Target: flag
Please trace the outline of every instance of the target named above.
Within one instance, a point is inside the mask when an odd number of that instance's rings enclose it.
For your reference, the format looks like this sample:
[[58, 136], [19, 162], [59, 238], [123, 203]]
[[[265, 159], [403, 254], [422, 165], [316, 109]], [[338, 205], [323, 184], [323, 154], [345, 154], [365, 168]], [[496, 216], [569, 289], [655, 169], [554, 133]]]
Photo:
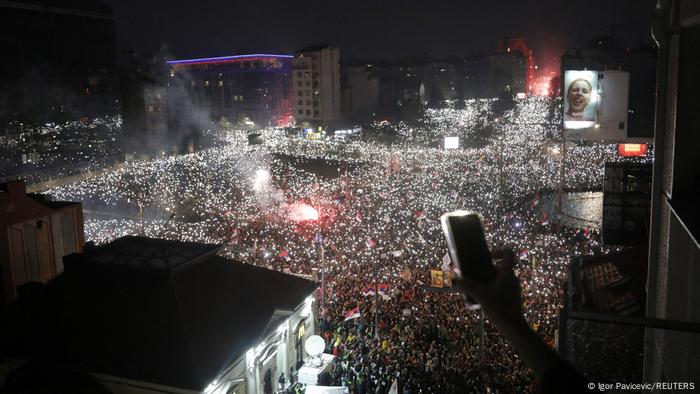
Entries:
[[356, 217], [355, 217], [358, 222], [362, 222], [362, 220], [363, 218], [361, 213], [359, 212], [357, 212]]
[[356, 307], [350, 310], [345, 313], [345, 317], [344, 321], [353, 320], [351, 319], [359, 318], [361, 315], [359, 306], [356, 306]]
[[369, 249], [373, 248], [376, 244], [376, 241], [370, 238], [370, 239], [367, 240], [366, 243], [367, 248]]
[[519, 253], [519, 260], [522, 260], [527, 261], [529, 258], [529, 250], [527, 249], [521, 249]]
[[398, 388], [398, 382], [397, 378], [395, 378], [389, 390], [388, 394], [397, 394], [399, 393]]
[[443, 272], [443, 282], [445, 287], [452, 287], [452, 272], [446, 271], [447, 272]]
[[283, 250], [278, 253], [278, 257], [282, 258], [286, 261], [290, 261], [291, 259], [290, 255], [289, 257], [289, 252], [285, 250]]
[[323, 241], [323, 236], [321, 232], [316, 232], [313, 241], [316, 243], [322, 243]]
[[365, 296], [370, 296], [375, 294], [374, 286], [366, 286], [362, 292], [362, 294]]
[[378, 286], [378, 292], [382, 299], [386, 301], [390, 300], [391, 298], [387, 293], [388, 288], [388, 284], [382, 283], [381, 282]]

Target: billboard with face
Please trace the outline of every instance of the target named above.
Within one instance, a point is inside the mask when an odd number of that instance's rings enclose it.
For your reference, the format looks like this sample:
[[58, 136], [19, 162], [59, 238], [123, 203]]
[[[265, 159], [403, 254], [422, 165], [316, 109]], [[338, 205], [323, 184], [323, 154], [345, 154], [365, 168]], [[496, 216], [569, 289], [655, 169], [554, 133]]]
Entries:
[[573, 129], [583, 129], [592, 127], [597, 123], [598, 93], [598, 71], [583, 71], [565, 70], [564, 87], [564, 129], [568, 130]]

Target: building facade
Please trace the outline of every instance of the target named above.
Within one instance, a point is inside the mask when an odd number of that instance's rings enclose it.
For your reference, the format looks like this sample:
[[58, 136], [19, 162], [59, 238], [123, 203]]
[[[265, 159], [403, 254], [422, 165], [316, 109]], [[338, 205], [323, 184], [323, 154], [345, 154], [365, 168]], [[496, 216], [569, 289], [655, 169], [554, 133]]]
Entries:
[[321, 126], [327, 127], [341, 118], [341, 106], [340, 73], [339, 52], [338, 48], [325, 45], [305, 48], [297, 52], [294, 57], [292, 83], [293, 116], [297, 125], [316, 127]]
[[[652, 185], [651, 218], [649, 232], [649, 257], [646, 312], [648, 318], [678, 320], [698, 324], [700, 320], [700, 271], [697, 266], [700, 261], [700, 218], [697, 213], [700, 199], [700, 155], [696, 152], [700, 142], [700, 106], [696, 96], [700, 85], [700, 79], [697, 72], [698, 56], [698, 41], [700, 37], [700, 5], [697, 1], [679, 0], [665, 0], [658, 3], [652, 32], [658, 47], [657, 80], [655, 123], [655, 157]], [[644, 381], [679, 381], [696, 382], [700, 377], [698, 369], [694, 367], [700, 347], [700, 334], [684, 332], [677, 333], [670, 330], [648, 330], [645, 345]]]
[[177, 109], [190, 104], [199, 109], [203, 109], [211, 119], [227, 121], [231, 123], [251, 122], [259, 126], [283, 126], [292, 122], [291, 81], [292, 56], [275, 54], [248, 54], [232, 56], [168, 61], [170, 68], [170, 81], [168, 85], [168, 97], [171, 118], [180, 111]]
[[16, 300], [18, 287], [29, 282], [37, 282], [46, 283], [63, 272], [63, 256], [82, 251], [85, 242], [83, 224], [82, 207], [80, 203], [49, 201], [39, 195], [27, 194], [24, 181], [11, 181], [0, 186], [0, 269], [2, 291], [0, 295], [4, 304], [10, 303]]
[[114, 17], [111, 9], [101, 1], [95, 0], [74, 1], [62, 0], [32, 1], [26, 0], [0, 1], [0, 49], [4, 59], [0, 64], [0, 121], [0, 128], [16, 129], [14, 125], [23, 122], [29, 124], [75, 120], [82, 118], [118, 114], [118, 93]]
[[350, 66], [344, 68], [344, 79], [345, 85], [343, 90], [342, 107], [343, 118], [348, 121], [363, 121], [368, 119], [378, 111], [379, 107], [380, 82], [378, 77], [372, 73], [371, 69], [365, 66]]

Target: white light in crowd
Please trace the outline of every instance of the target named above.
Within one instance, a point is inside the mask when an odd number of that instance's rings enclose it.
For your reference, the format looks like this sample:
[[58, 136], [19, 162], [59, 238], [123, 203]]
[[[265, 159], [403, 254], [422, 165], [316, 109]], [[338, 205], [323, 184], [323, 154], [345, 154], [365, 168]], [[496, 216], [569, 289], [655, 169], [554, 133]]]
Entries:
[[452, 136], [450, 137], [445, 137], [444, 142], [444, 148], [447, 149], [458, 149], [459, 147], [459, 137]]

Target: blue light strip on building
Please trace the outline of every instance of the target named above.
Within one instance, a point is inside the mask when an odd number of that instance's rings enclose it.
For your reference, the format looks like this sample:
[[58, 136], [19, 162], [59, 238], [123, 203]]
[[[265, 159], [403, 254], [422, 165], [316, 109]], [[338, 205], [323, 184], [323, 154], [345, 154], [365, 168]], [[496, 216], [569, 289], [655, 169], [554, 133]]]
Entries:
[[293, 58], [293, 55], [267, 54], [248, 54], [246, 55], [240, 55], [219, 57], [203, 58], [196, 59], [176, 60], [168, 61], [165, 63], [171, 65], [195, 64], [200, 63], [210, 63], [232, 61], [238, 60], [242, 60], [254, 58], [276, 58], [280, 59]]

